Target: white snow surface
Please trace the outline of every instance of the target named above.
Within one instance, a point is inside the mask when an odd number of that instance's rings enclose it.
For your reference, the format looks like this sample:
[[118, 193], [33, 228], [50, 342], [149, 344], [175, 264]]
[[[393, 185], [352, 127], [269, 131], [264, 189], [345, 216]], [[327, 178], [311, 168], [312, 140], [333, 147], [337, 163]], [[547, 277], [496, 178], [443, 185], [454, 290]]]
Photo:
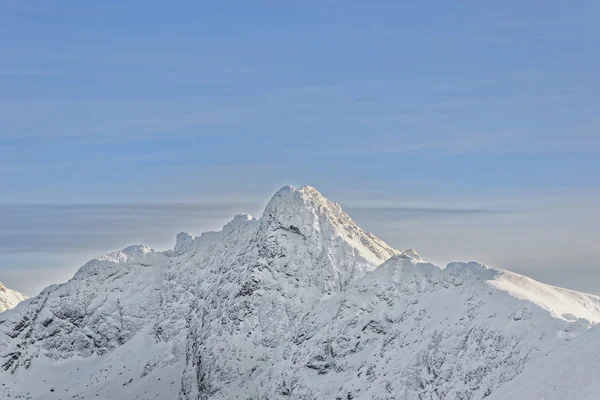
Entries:
[[581, 334], [577, 339], [566, 343], [562, 346], [538, 358], [527, 366], [521, 374], [508, 384], [502, 387], [488, 399], [492, 400], [528, 400], [532, 399], [555, 400], [575, 399], [596, 400], [600, 398], [600, 381], [599, 377], [600, 363], [600, 326], [595, 326]]
[[28, 298], [27, 296], [15, 290], [7, 288], [1, 281], [0, 283], [0, 312], [6, 311], [6, 310], [14, 308], [18, 303]]
[[396, 250], [360, 227], [336, 204], [324, 198], [316, 189], [284, 187], [273, 196], [259, 219], [239, 214], [219, 232], [208, 232], [196, 237], [181, 232], [173, 249], [162, 252], [136, 245], [89, 261], [67, 283], [47, 287], [41, 294], [0, 314], [0, 398], [15, 399], [395, 399], [600, 399], [599, 332], [594, 326], [600, 319], [600, 297], [553, 287], [510, 272], [474, 263], [452, 263], [443, 268], [424, 262], [415, 250]]

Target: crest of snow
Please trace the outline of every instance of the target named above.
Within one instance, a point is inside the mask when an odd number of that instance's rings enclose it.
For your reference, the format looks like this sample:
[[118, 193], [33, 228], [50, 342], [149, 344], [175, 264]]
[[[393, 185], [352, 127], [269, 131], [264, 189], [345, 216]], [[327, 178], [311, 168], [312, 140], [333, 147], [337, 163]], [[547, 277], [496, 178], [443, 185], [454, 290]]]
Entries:
[[490, 281], [490, 285], [496, 288], [507, 292], [517, 298], [529, 301], [541, 307], [549, 312], [555, 317], [571, 321], [575, 319], [580, 318], [596, 323], [600, 322], [600, 297], [575, 291], [565, 289], [541, 283], [525, 276], [510, 272], [511, 271], [500, 270], [494, 280]]

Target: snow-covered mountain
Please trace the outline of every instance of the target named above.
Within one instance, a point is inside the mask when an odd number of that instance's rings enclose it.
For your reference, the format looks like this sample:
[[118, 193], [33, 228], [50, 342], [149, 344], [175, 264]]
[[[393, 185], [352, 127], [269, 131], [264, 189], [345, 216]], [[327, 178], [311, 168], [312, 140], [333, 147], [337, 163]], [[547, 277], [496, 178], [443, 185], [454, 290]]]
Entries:
[[[552, 382], [569, 381], [567, 373], [548, 368], [547, 362], [594, 350], [590, 327], [600, 321], [600, 297], [545, 285], [517, 274], [474, 263], [452, 263], [443, 269], [423, 261], [414, 250], [398, 251], [359, 227], [340, 208], [311, 187], [284, 187], [271, 199], [260, 219], [239, 214], [219, 232], [208, 232], [196, 237], [181, 232], [173, 249], [160, 252], [139, 245], [89, 261], [65, 284], [55, 285], [0, 316], [0, 398], [55, 399], [459, 399], [509, 399], [512, 393], [528, 393], [535, 398], [545, 379], [526, 379], [540, 371], [553, 371]], [[565, 389], [573, 400], [585, 392]], [[580, 341], [588, 350], [572, 350]], [[587, 374], [600, 379], [597, 368]]]
[[26, 299], [28, 297], [23, 294], [15, 290], [10, 289], [5, 286], [1, 281], [0, 284], [0, 312], [6, 311], [6, 310], [14, 308], [18, 303]]

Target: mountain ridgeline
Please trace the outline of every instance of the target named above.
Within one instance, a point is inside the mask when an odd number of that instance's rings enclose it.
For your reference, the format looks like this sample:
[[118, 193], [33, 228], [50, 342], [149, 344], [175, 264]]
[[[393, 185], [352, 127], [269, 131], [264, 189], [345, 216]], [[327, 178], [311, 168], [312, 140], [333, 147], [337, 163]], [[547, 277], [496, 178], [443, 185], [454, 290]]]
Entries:
[[[315, 188], [284, 187], [273, 196], [259, 219], [239, 214], [219, 232], [207, 232], [197, 237], [184, 233], [178, 234], [174, 248], [161, 253], [144, 246], [131, 246], [88, 262], [66, 283], [52, 286], [0, 315], [0, 398], [45, 399], [307, 399], [525, 399], [594, 398], [600, 379], [599, 369], [585, 368], [572, 385], [566, 384], [573, 360], [568, 354], [586, 354], [588, 366], [596, 365], [598, 351], [581, 350], [593, 348], [594, 338], [600, 338], [594, 325], [600, 321], [600, 297], [545, 285], [523, 276], [475, 263], [451, 263], [443, 269], [426, 262], [412, 249], [398, 250], [357, 226], [339, 206], [323, 197]], [[552, 370], [546, 366], [556, 360]]]

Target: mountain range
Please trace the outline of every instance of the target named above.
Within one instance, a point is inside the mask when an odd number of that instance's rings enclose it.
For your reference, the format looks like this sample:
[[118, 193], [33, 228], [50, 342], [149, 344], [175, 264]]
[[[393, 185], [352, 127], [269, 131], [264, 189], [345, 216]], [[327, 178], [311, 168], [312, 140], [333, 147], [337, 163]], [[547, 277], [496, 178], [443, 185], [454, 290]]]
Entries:
[[97, 258], [82, 266], [68, 282], [46, 288], [38, 295], [0, 314], [0, 398], [21, 399], [330, 399], [334, 400], [363, 399], [429, 400], [446, 399], [600, 399], [600, 330], [595, 326], [600, 320], [600, 297], [547, 285], [518, 274], [472, 262], [454, 262], [442, 268], [427, 262], [413, 249], [395, 249], [355, 224], [340, 207], [309, 186], [298, 189], [286, 186], [273, 195], [260, 218], [238, 214], [218, 232], [206, 232], [197, 237], [182, 232], [177, 236], [174, 248], [160, 252], [138, 244]]

